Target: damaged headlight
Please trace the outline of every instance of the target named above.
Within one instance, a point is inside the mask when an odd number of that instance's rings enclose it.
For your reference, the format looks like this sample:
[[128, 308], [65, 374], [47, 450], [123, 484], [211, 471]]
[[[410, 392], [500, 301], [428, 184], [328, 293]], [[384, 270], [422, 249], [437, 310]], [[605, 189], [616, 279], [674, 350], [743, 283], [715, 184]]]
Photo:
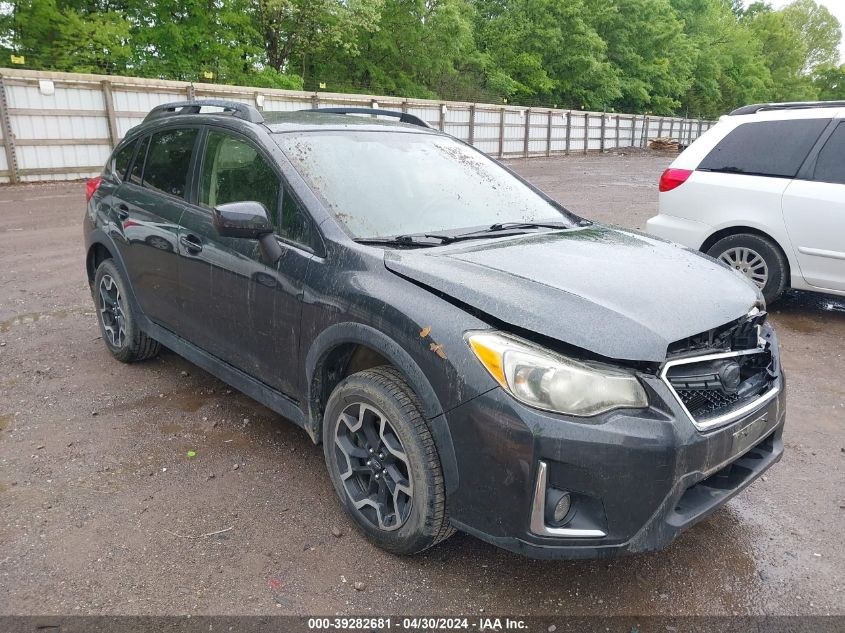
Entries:
[[506, 391], [518, 400], [532, 407], [577, 416], [591, 416], [618, 408], [643, 408], [649, 403], [644, 389], [633, 373], [620, 368], [568, 358], [537, 346], [516, 337], [496, 332], [475, 332], [466, 336], [470, 348], [488, 371]]

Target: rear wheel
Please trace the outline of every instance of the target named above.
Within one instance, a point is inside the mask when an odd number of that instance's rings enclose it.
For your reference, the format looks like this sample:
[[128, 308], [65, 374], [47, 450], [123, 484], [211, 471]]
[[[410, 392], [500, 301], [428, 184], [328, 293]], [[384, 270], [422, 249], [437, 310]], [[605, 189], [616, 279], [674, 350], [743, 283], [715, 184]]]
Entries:
[[332, 483], [346, 510], [361, 531], [379, 547], [398, 554], [415, 554], [432, 546], [454, 533], [446, 513], [444, 483], [439, 457], [417, 396], [397, 370], [389, 367], [380, 367], [356, 373], [344, 379], [331, 394], [325, 412], [323, 430], [324, 454]]
[[118, 361], [130, 363], [155, 357], [160, 351], [160, 345], [138, 328], [137, 322], [129, 304], [126, 284], [119, 270], [111, 259], [106, 259], [97, 268], [92, 291], [98, 314], [98, 320], [102, 336], [108, 350]]
[[706, 253], [740, 272], [761, 289], [767, 304], [776, 301], [786, 289], [788, 284], [788, 266], [785, 256], [779, 247], [769, 239], [756, 234], [744, 233], [727, 236], [719, 240], [708, 249]]

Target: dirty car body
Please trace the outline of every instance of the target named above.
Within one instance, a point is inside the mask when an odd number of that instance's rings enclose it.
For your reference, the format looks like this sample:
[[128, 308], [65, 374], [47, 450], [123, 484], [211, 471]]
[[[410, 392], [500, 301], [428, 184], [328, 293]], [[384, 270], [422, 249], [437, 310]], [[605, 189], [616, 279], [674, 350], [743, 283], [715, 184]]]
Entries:
[[[535, 557], [597, 557], [659, 549], [743, 489], [781, 457], [785, 388], [776, 339], [758, 289], [735, 272], [705, 256], [638, 233], [591, 223], [570, 213], [504, 167], [458, 141], [417, 122], [313, 112], [265, 115], [234, 105], [214, 115], [183, 106], [158, 114], [129, 132], [114, 154], [89, 200], [84, 229], [89, 277], [105, 331], [127, 313], [143, 336], [167, 346], [302, 427], [317, 442], [324, 442], [330, 474], [343, 504], [366, 536], [392, 551], [413, 554], [459, 529], [502, 547]], [[250, 201], [257, 190], [274, 231], [255, 238], [219, 235], [227, 204]], [[176, 185], [156, 183], [156, 165], [159, 142], [175, 137], [187, 163]], [[366, 395], [364, 377], [405, 392], [401, 411], [418, 411], [411, 435], [386, 400]], [[106, 260], [112, 275], [125, 279], [123, 303], [110, 309]], [[245, 159], [252, 170], [259, 157], [267, 174], [237, 191]], [[425, 468], [416, 463], [414, 444], [421, 433], [426, 441]], [[365, 422], [374, 424], [382, 439], [356, 435]], [[275, 177], [279, 190], [260, 184]], [[418, 528], [429, 535], [425, 540], [410, 534]]]

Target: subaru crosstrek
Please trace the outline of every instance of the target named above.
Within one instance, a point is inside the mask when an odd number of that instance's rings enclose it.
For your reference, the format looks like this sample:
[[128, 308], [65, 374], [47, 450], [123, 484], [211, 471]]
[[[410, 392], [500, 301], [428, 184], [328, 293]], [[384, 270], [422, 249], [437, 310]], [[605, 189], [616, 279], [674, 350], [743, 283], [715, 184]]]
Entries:
[[298, 425], [323, 447], [329, 477], [346, 511], [367, 537], [392, 553], [418, 553], [460, 530], [505, 548], [537, 557], [595, 557], [660, 548], [744, 488], [781, 457], [785, 406], [778, 345], [759, 290], [742, 275], [705, 256], [635, 232], [599, 225], [576, 216], [494, 160], [407, 113], [352, 108], [266, 114], [240, 102], [196, 101], [158, 106], [119, 143], [100, 178], [90, 181], [84, 226], [88, 274], [105, 344], [114, 357], [127, 363], [150, 358], [164, 345]]

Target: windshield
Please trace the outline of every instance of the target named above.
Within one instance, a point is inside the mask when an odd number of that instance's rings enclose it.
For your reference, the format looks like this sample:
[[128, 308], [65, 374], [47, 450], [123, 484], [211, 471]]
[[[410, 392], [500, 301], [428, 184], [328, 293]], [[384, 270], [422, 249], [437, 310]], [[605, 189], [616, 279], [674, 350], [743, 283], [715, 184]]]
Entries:
[[373, 238], [450, 231], [507, 222], [558, 221], [574, 226], [574, 220], [559, 207], [548, 201], [486, 156], [449, 137], [420, 133], [348, 132], [316, 132], [298, 135], [278, 135], [276, 140], [315, 193], [356, 238]]

